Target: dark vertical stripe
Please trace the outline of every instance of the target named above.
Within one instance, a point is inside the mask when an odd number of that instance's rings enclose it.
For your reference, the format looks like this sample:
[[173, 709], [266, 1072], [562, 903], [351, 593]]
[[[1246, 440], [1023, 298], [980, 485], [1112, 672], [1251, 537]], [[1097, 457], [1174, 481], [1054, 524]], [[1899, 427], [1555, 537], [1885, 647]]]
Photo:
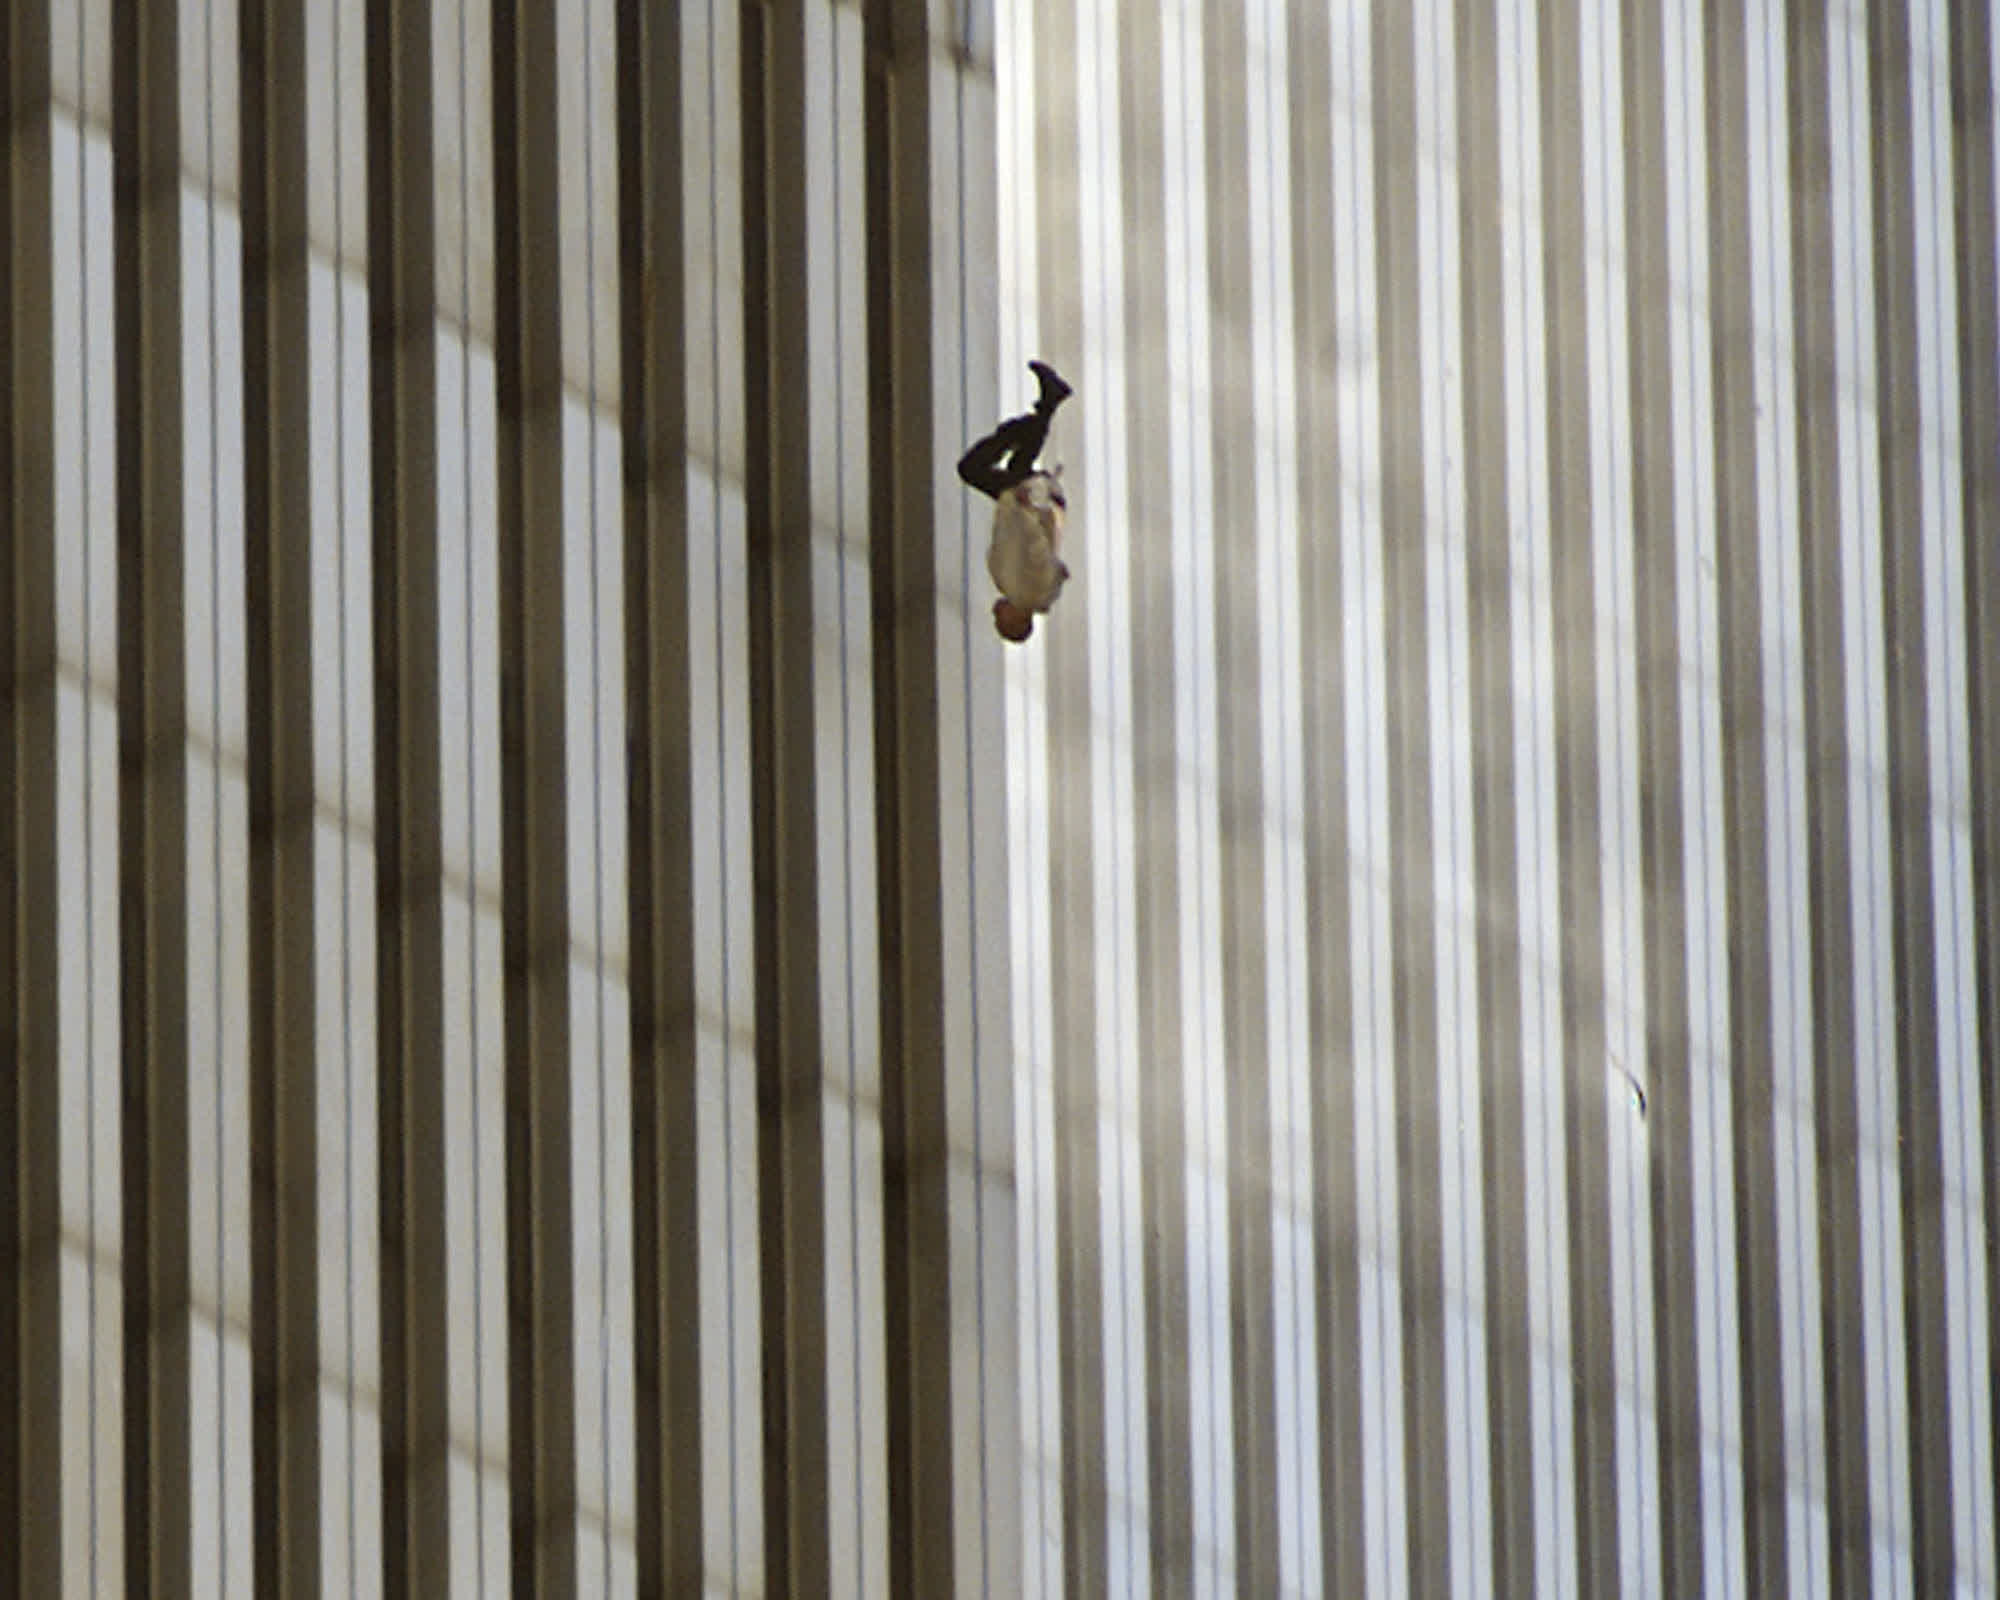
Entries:
[[1543, 290], [1548, 342], [1548, 423], [1558, 855], [1565, 1147], [1576, 1548], [1567, 1554], [1584, 1594], [1609, 1593], [1619, 1583], [1619, 1503], [1606, 1143], [1603, 913], [1594, 566], [1590, 352], [1587, 327], [1584, 146], [1585, 66], [1580, 60], [1578, 0], [1555, 0], [1539, 12], [1539, 83], [1545, 243]]
[[1449, 1526], [1451, 1515], [1439, 1178], [1437, 988], [1430, 749], [1434, 711], [1428, 670], [1427, 517], [1444, 511], [1426, 504], [1423, 411], [1423, 365], [1415, 22], [1401, 0], [1377, 0], [1371, 26], [1382, 467], [1382, 527], [1391, 898], [1398, 1246], [1404, 1371], [1405, 1494], [1410, 1589], [1421, 1594], [1446, 1594], [1451, 1582]]
[[953, 1592], [955, 1552], [953, 1364], [973, 1369], [978, 1328], [954, 1329], [947, 1066], [945, 1033], [946, 937], [940, 804], [944, 733], [958, 718], [943, 706], [939, 670], [936, 486], [944, 466], [935, 445], [932, 363], [937, 300], [930, 240], [956, 223], [934, 215], [935, 167], [958, 153], [932, 142], [931, 62], [926, 5], [908, 0], [871, 0], [866, 9], [866, 152], [870, 504], [872, 509], [873, 719], [882, 1110], [890, 1593], [912, 1596]]
[[[1918, 391], [1921, 330], [1917, 314], [1909, 18], [1906, 0], [1877, 0], [1868, 8], [1872, 202], [1883, 595], [1887, 696], [1897, 1125], [1902, 1231], [1904, 1380], [1907, 1384], [1912, 1562], [1918, 1593], [1947, 1593], [1954, 1587], [1950, 1363], [1946, 1314], [1944, 1207], [1939, 1095], [1939, 1026], [1931, 835], [1932, 810], [1925, 602], [1922, 408]], [[1944, 227], [1943, 217], [1925, 217], [1925, 227]]]
[[1249, 1594], [1277, 1593], [1279, 1584], [1279, 1498], [1272, 1279], [1269, 1074], [1264, 925], [1265, 875], [1260, 677], [1260, 590], [1256, 544], [1259, 516], [1256, 488], [1257, 408], [1252, 317], [1254, 257], [1249, 198], [1249, 56], [1243, 7], [1234, 0], [1210, 0], [1203, 9], [1205, 173], [1208, 194], [1213, 491], [1212, 524], [1224, 541], [1215, 554], [1214, 628], [1216, 641], [1223, 1033], [1228, 1078], [1227, 1125], [1235, 1550], [1238, 1583]]
[[746, 404], [752, 418], [746, 479], [751, 621], [753, 835], [756, 921], [760, 1211], [764, 1350], [766, 1565], [773, 1595], [815, 1594], [829, 1582], [830, 1558], [823, 1198], [823, 1072], [819, 991], [818, 884], [812, 616], [811, 385], [807, 176], [815, 130], [806, 128], [806, 22], [803, 5], [754, 0], [743, 12], [746, 315], [749, 328]]
[[312, 539], [306, 115], [304, 19], [298, 0], [253, 0], [241, 8], [241, 187], [243, 210], [244, 437], [249, 865], [250, 1157], [251, 1167], [254, 1571], [261, 1594], [316, 1596], [321, 1573], [318, 1207], [312, 624]]
[[368, 9], [368, 273], [370, 340], [373, 686], [376, 739], [379, 1239], [382, 1306], [384, 1585], [390, 1596], [436, 1594], [451, 1570], [444, 1470], [448, 1436], [446, 1352], [441, 860], [434, 243], [430, 12], [427, 0], [373, 0]]
[[1334, 156], [1331, 119], [1334, 44], [1331, 18], [1322, 7], [1288, 6], [1290, 85], [1297, 448], [1299, 467], [1299, 613], [1304, 625], [1302, 690], [1307, 992], [1314, 1189], [1313, 1213], [1322, 1591], [1328, 1595], [1362, 1595], [1366, 1584], [1366, 1459], [1363, 1429], [1359, 1258], [1357, 1228], [1348, 812], [1344, 691], [1337, 667], [1344, 659], [1346, 612], [1341, 586], [1341, 467], [1338, 447], [1340, 358], [1333, 264], [1336, 234], [1332, 185]]
[[1824, 0], [1797, 0], [1788, 10], [1787, 61], [1791, 141], [1792, 243], [1804, 641], [1814, 1030], [1814, 1100], [1830, 1569], [1829, 1592], [1865, 1595], [1870, 1583], [1868, 1462], [1859, 1205], [1856, 1168], [1855, 1053], [1857, 1045], [1846, 681], [1841, 570], [1838, 353], [1834, 300], [1831, 139], [1846, 134], [1829, 126], [1829, 40]]
[[119, 788], [123, 1248], [125, 1271], [125, 1545], [128, 1588], [163, 1597], [186, 1594], [191, 1583], [190, 1358], [185, 655], [181, 355], [181, 274], [178, 7], [169, 0], [114, 6], [112, 43], [117, 452]]
[[1669, 238], [1664, 63], [1667, 49], [1661, 0], [1632, 0], [1619, 12], [1624, 120], [1625, 258], [1628, 276], [1629, 405], [1632, 424], [1632, 544], [1633, 548], [1646, 1059], [1622, 1063], [1650, 1092], [1647, 1131], [1659, 1511], [1659, 1571], [1645, 1576], [1669, 1594], [1699, 1594], [1705, 1584], [1698, 1315], [1693, 1192], [1686, 857], [1682, 757], [1688, 712], [1680, 692], [1686, 662], [1677, 622], [1681, 605], [1675, 471], [1677, 454], [1695, 441], [1677, 436], [1674, 413], [1671, 313], [1675, 296]]
[[[928, 431], [899, 413], [907, 380], [928, 391], [928, 373], [902, 367], [893, 306], [928, 310], [930, 283], [922, 253], [905, 262], [905, 184], [925, 172], [929, 151], [925, 85], [898, 70], [899, 18], [892, 4], [866, 3], [864, 95], [867, 336], [871, 645], [879, 977], [876, 999], [882, 1069], [883, 1249], [889, 1588], [892, 1593], [942, 1592], [949, 1587], [950, 1543], [925, 1537], [950, 1532], [949, 1496], [926, 1528], [915, 1509], [932, 1486], [919, 1480], [918, 1463], [931, 1443], [933, 1390], [919, 1373], [923, 1341], [932, 1309], [949, 1307], [949, 1273], [913, 1273], [919, 1245], [932, 1245], [948, 1221], [942, 1179], [943, 1109], [932, 1105], [924, 1087], [942, 1048], [935, 925], [938, 901], [919, 864], [937, 862], [938, 840], [923, 801], [925, 788], [935, 797], [937, 742], [905, 690], [936, 694], [934, 611], [912, 604], [902, 628], [898, 599], [925, 593], [936, 563], [929, 541], [909, 525], [917, 518], [929, 535], [928, 494], [905, 503], [901, 475], [912, 467], [920, 495], [936, 462]], [[913, 1587], [919, 1570], [931, 1575], [930, 1592]], [[907, 321], [926, 334], [929, 320], [918, 314]], [[923, 59], [920, 17], [915, 54]]]
[[1784, 709], [1766, 704], [1760, 559], [1756, 373], [1758, 331], [1753, 310], [1751, 237], [1771, 219], [1750, 214], [1748, 106], [1763, 87], [1747, 84], [1744, 0], [1707, 0], [1704, 18], [1711, 327], [1709, 358], [1712, 384], [1722, 736], [1723, 840], [1728, 899], [1730, 1120], [1735, 1235], [1736, 1275], [1736, 1334], [1745, 1503], [1743, 1562], [1750, 1593], [1784, 1600], [1789, 1583], [1782, 1326], [1773, 1116], [1773, 988], [1769, 870], [1765, 841], [1771, 802], [1767, 781], [1771, 728]]
[[513, 1579], [517, 1593], [560, 1597], [574, 1592], [578, 1575], [570, 1102], [570, 1031], [564, 641], [564, 531], [559, 184], [580, 180], [558, 169], [555, 9], [518, 0], [497, 0], [492, 15], [495, 200], [496, 348], [501, 695], [502, 885], [508, 1182], [509, 1428]]
[[647, 1598], [694, 1592], [703, 1581], [700, 1263], [696, 1083], [698, 1036], [689, 637], [697, 622], [689, 593], [686, 281], [684, 207], [683, 29], [679, 19], [644, 0], [618, 0], [617, 83], [627, 722], [633, 1201], [636, 1563], [638, 1592]]
[[[1972, 892], [1980, 1128], [1991, 1413], [1974, 1423], [1989, 1429], [1989, 1460], [2000, 1462], [2000, 806], [1992, 798], [2000, 793], [2000, 282], [2000, 243], [1996, 243], [1991, 14], [1985, 0], [1953, 0], [1950, 11], [1951, 145], [1959, 371], [1960, 486], [1962, 495], [1971, 814]], [[2000, 1522], [2000, 1504], [1973, 1507], [1973, 1516]]]
[[0, 1477], [0, 1593], [54, 1594], [61, 1581], [63, 1346], [59, 1287], [61, 1104], [57, 967], [56, 533], [54, 527], [53, 339], [50, 10], [43, 0], [10, 0], [0, 16], [0, 281], [0, 638], [0, 894], [0, 1202]]
[[774, 979], [779, 950], [778, 872], [774, 855], [780, 822], [774, 810], [781, 793], [773, 781], [775, 671], [772, 531], [775, 513], [772, 476], [776, 429], [770, 407], [778, 392], [774, 379], [775, 346], [781, 341], [770, 301], [775, 279], [771, 217], [776, 179], [771, 170], [768, 0], [742, 0], [740, 47], [745, 321], [745, 530], [747, 567], [753, 906], [758, 1115], [757, 1142], [763, 1441], [764, 1566], [767, 1586], [781, 1600], [791, 1594], [789, 1328], [781, 1128], [782, 1084], [777, 1067], [782, 991]]
[[1476, 927], [1483, 1242], [1486, 1318], [1487, 1467], [1492, 1499], [1491, 1589], [1497, 1594], [1526, 1594], [1533, 1589], [1536, 1553], [1531, 1298], [1527, 1252], [1520, 880], [1517, 841], [1514, 633], [1518, 624], [1512, 614], [1513, 538], [1508, 500], [1508, 434], [1502, 159], [1496, 0], [1456, 0], [1455, 21], [1464, 432], [1474, 861], [1478, 913]]
[[[1038, 636], [1046, 658], [1049, 929], [1047, 959], [1052, 1015], [1049, 1067], [1053, 1080], [1060, 1365], [1064, 1594], [1092, 1598], [1109, 1587], [1107, 1446], [1104, 1392], [1108, 1378], [1104, 1328], [1095, 973], [1096, 920], [1093, 881], [1090, 636], [1091, 612], [1079, 591]], [[1075, 93], [1077, 30], [1074, 1], [1036, 10], [1034, 40], [1036, 211], [1040, 356], [1075, 378], [1084, 344], [1080, 240], [1083, 225], [1078, 164], [1078, 109]], [[1019, 394], [1022, 374], [1002, 374], [1004, 395]], [[1078, 414], [1066, 411], [1065, 424], [1075, 428]], [[1087, 393], [1071, 404], [1090, 405]]]
[[1134, 870], [1141, 1162], [1146, 1342], [1147, 1472], [1151, 1580], [1156, 1595], [1193, 1593], [1195, 1573], [1184, 1083], [1186, 1067], [1182, 1045], [1182, 911], [1179, 892], [1179, 782], [1183, 764], [1193, 766], [1196, 752], [1177, 749], [1177, 654], [1186, 643], [1175, 636], [1176, 593], [1187, 577], [1171, 559], [1174, 530], [1171, 410], [1158, 400], [1171, 392], [1166, 258], [1176, 246], [1167, 229], [1165, 117], [1172, 114], [1160, 97], [1162, 25], [1157, 9], [1133, 6], [1119, 12], [1120, 132], [1127, 394], [1122, 397], [1127, 424], [1133, 699]]

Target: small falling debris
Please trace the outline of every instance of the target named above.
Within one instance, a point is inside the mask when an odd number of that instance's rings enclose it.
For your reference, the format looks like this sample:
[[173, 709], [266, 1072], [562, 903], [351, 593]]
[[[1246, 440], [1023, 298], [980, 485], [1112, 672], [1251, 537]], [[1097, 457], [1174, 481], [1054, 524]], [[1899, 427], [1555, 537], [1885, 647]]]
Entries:
[[1624, 1080], [1630, 1089], [1637, 1112], [1642, 1119], [1646, 1116], [1648, 1107], [1647, 1095], [1644, 1085], [1628, 1070], [1616, 1061], [1611, 1061], [1609, 1065], [1611, 1071]]

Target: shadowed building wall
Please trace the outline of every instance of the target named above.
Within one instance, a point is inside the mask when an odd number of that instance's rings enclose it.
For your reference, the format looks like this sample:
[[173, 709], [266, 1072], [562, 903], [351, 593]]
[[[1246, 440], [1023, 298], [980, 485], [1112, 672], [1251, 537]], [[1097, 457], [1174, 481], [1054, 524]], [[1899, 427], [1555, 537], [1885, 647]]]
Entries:
[[1015, 1542], [1014, 1339], [1002, 692], [950, 463], [993, 393], [991, 24], [914, 4], [517, 5], [508, 0], [12, 0], [4, 9], [5, 678], [4, 1384], [0, 1439], [0, 1592], [791, 1593], [1006, 1589]]

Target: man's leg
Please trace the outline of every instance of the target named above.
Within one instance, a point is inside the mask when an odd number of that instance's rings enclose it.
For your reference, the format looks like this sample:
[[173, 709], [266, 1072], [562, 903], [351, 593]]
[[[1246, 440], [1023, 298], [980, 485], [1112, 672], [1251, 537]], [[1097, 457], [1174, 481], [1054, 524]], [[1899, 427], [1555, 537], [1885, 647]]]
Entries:
[[1048, 419], [1037, 411], [1005, 420], [995, 431], [979, 440], [960, 458], [957, 469], [961, 479], [971, 487], [996, 499], [1005, 491], [1031, 475], [1034, 461], [1046, 438]]
[[1027, 364], [1039, 383], [1039, 396], [1033, 411], [1002, 422], [995, 431], [975, 443], [958, 462], [959, 476], [970, 486], [994, 498], [1032, 475], [1055, 411], [1072, 392], [1070, 385], [1046, 363], [1036, 359]]
[[1047, 363], [1037, 359], [1028, 363], [1029, 369], [1037, 379], [1040, 390], [1036, 411], [1046, 418], [1052, 418], [1056, 409], [1072, 392], [1071, 386]]

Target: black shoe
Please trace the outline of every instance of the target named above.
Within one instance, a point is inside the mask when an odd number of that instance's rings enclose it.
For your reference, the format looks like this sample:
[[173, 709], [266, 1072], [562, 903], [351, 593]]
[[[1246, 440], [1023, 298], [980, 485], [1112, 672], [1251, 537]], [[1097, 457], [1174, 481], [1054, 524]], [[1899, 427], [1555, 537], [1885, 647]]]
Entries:
[[1040, 385], [1040, 396], [1037, 402], [1036, 409], [1046, 415], [1052, 413], [1072, 392], [1071, 386], [1045, 362], [1038, 359], [1028, 362], [1029, 369], [1037, 378]]

